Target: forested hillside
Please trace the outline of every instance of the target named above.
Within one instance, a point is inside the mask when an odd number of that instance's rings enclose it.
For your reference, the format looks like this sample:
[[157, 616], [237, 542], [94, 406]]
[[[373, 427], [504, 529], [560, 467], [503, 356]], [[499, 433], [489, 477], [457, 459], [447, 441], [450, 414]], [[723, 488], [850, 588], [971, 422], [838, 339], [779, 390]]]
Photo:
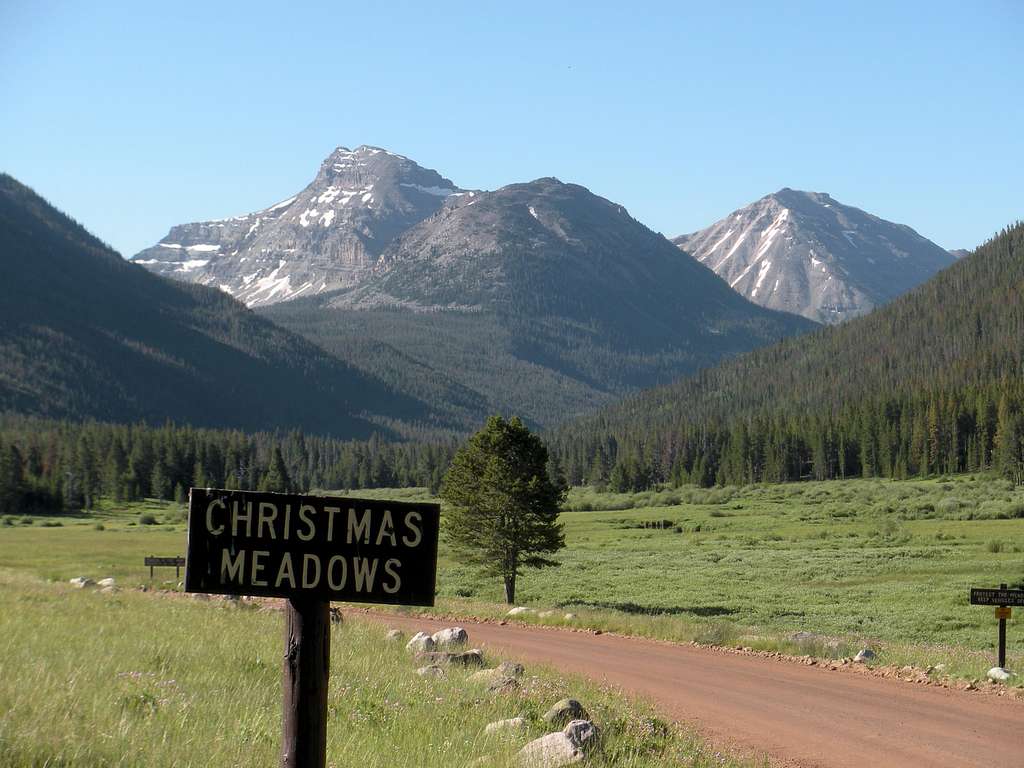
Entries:
[[293, 428], [341, 437], [368, 437], [375, 430], [390, 433], [444, 430], [447, 426], [416, 398], [397, 394], [372, 376], [352, 368], [302, 338], [268, 322], [218, 290], [162, 279], [125, 260], [15, 179], [3, 174], [0, 178], [0, 249], [5, 275], [0, 287], [0, 410], [60, 418], [161, 422], [172, 419], [197, 425], [260, 429]]
[[644, 392], [602, 412], [557, 430], [550, 438], [572, 481], [609, 482], [617, 488], [639, 488], [663, 481], [709, 484], [859, 476], [903, 477], [994, 468], [1019, 482], [1024, 474], [1024, 224], [1017, 223], [917, 289], [867, 316], [748, 354], [667, 386]]
[[328, 489], [423, 486], [437, 488], [456, 446], [454, 441], [390, 443], [375, 436], [366, 441], [347, 441], [305, 435], [298, 431], [244, 433], [231, 430], [210, 430], [169, 424], [158, 426], [63, 422], [10, 415], [0, 418], [0, 515], [40, 511], [70, 511], [91, 507], [100, 496], [123, 502], [149, 497], [185, 501], [189, 487], [216, 487], [232, 489], [306, 492], [313, 488]]

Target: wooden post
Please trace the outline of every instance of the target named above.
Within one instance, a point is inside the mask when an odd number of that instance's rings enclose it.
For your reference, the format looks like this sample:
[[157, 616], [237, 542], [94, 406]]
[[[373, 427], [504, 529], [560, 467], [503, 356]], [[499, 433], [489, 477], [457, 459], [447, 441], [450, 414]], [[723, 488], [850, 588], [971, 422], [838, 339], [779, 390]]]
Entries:
[[[998, 630], [998, 667], [1002, 669], [1006, 669], [1006, 619], [1000, 616]], [[1007, 584], [1000, 584], [1000, 590], [1007, 590]]]
[[283, 678], [283, 734], [281, 768], [324, 768], [326, 761], [326, 724], [330, 645], [329, 601], [317, 598], [296, 597], [286, 600], [285, 648]]

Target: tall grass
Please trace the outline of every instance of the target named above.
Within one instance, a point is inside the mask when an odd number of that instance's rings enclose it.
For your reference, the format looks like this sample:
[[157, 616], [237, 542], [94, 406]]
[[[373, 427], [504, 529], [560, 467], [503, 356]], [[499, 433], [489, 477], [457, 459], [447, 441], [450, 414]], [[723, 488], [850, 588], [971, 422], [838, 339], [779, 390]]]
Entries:
[[[0, 569], [0, 765], [12, 768], [52, 766], [144, 766], [148, 768], [276, 765], [280, 743], [282, 620], [280, 614], [221, 601], [202, 602], [126, 591], [111, 595], [68, 588]], [[548, 731], [539, 717], [550, 704], [568, 694], [583, 700], [605, 735], [604, 750], [596, 764], [613, 766], [729, 766], [691, 736], [605, 688], [530, 668], [521, 694], [492, 694], [467, 679], [468, 671], [452, 670], [446, 679], [420, 678], [401, 644], [385, 642], [382, 627], [350, 620], [332, 630], [328, 765], [367, 768], [465, 765], [486, 754], [495, 766], [514, 765], [514, 753], [529, 739]], [[528, 718], [528, 732], [512, 738], [484, 737], [484, 724], [514, 715]]]

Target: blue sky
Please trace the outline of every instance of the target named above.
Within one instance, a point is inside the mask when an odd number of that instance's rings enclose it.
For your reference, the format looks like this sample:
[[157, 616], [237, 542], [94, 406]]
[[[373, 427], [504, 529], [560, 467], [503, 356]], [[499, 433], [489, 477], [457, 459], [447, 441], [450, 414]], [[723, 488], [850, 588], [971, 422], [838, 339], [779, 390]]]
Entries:
[[173, 224], [245, 213], [279, 201], [305, 186], [333, 147], [372, 144], [399, 152], [467, 187], [489, 189], [546, 175], [581, 184], [627, 207], [633, 216], [669, 236], [695, 230], [782, 186], [828, 192], [839, 200], [913, 227], [945, 247], [973, 247], [1024, 213], [1024, 2], [623, 3], [559, 2], [194, 3], [78, 2], [0, 0], [0, 169], [25, 182], [128, 256], [160, 239]]

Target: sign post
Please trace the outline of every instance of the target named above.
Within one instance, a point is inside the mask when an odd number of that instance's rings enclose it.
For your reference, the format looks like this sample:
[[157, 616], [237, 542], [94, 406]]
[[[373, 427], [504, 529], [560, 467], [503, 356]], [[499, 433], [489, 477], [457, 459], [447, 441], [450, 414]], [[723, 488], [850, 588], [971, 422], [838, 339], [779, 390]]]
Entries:
[[326, 761], [326, 723], [330, 644], [329, 602], [333, 600], [403, 605], [431, 606], [434, 602], [440, 505], [432, 503], [413, 503], [339, 497], [323, 497], [194, 488], [190, 490], [185, 592], [285, 597], [285, 641], [283, 675], [283, 717], [282, 768], [324, 768]]
[[1012, 610], [1010, 606], [1024, 606], [1024, 590], [1010, 590], [1005, 583], [1000, 585], [1000, 589], [988, 589], [972, 588], [970, 595], [970, 604], [995, 606], [995, 616], [998, 620], [998, 668], [1006, 669], [1006, 620], [1011, 617]]

